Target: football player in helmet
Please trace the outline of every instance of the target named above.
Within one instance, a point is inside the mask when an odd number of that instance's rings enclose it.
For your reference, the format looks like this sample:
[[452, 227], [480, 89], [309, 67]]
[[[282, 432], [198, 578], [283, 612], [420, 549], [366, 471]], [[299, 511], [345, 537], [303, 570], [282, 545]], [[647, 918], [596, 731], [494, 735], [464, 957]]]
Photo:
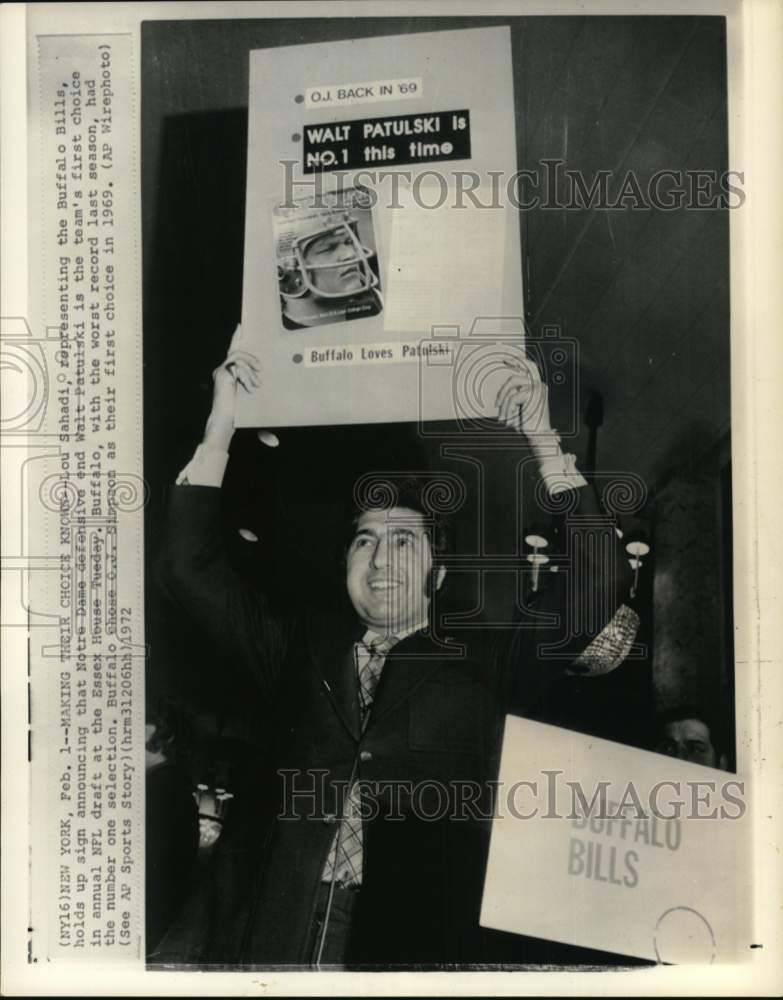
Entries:
[[347, 213], [342, 219], [327, 219], [322, 225], [314, 227], [311, 220], [292, 240], [284, 263], [279, 265], [278, 274], [284, 324], [289, 330], [375, 315], [381, 311], [383, 303], [380, 292], [375, 253], [360, 242], [357, 221]]

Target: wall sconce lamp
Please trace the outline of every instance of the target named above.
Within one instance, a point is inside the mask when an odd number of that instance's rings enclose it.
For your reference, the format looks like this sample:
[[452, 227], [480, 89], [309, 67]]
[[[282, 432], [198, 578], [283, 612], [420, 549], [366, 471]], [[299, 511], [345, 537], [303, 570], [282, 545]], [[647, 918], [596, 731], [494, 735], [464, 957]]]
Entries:
[[624, 538], [626, 551], [630, 557], [629, 562], [634, 572], [634, 576], [633, 583], [630, 590], [630, 597], [635, 598], [638, 586], [639, 570], [642, 565], [642, 557], [648, 555], [650, 551], [650, 547], [646, 539], [644, 532], [638, 530], [628, 533]]
[[193, 795], [198, 808], [199, 848], [211, 848], [218, 841], [225, 819], [228, 805], [234, 794], [222, 788], [212, 788], [203, 783], [198, 783]]
[[537, 592], [538, 588], [539, 574], [539, 567], [549, 562], [549, 557], [538, 550], [548, 547], [549, 542], [544, 532], [545, 530], [541, 524], [533, 524], [525, 536], [524, 541], [533, 551], [526, 556], [527, 561], [532, 564], [532, 573], [531, 588], [533, 592]]

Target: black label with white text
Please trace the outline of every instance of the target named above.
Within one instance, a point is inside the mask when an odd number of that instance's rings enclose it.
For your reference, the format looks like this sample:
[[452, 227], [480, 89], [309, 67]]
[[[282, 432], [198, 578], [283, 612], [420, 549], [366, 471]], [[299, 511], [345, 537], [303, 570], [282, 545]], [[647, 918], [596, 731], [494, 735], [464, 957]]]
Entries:
[[389, 116], [315, 125], [303, 126], [303, 169], [305, 173], [342, 169], [353, 169], [380, 164], [399, 165], [467, 159], [471, 157], [470, 128], [470, 114], [466, 109], [423, 114]]

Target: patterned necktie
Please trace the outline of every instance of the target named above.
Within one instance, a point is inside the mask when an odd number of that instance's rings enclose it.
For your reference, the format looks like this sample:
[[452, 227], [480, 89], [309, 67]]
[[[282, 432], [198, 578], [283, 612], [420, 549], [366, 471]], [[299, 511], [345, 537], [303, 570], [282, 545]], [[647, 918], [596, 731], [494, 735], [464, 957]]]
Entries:
[[[363, 851], [363, 831], [360, 810], [361, 801], [358, 784], [354, 781], [346, 799], [343, 817], [333, 841], [321, 879], [328, 882], [333, 880], [342, 887], [359, 887], [362, 883]], [[379, 637], [370, 643], [360, 642], [355, 647], [359, 701], [363, 729], [367, 720], [387, 654], [397, 639]]]
[[359, 689], [359, 699], [362, 717], [362, 724], [364, 724], [373, 702], [385, 661], [386, 656], [394, 643], [394, 639], [383, 639], [379, 638], [367, 644], [364, 642], [358, 643], [356, 649]]

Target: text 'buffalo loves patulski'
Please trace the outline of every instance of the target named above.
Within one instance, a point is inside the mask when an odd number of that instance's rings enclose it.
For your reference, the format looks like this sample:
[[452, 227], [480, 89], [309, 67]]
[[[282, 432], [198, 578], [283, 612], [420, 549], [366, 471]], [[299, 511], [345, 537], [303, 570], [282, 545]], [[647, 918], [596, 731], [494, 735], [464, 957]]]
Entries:
[[[452, 344], [427, 342], [422, 344], [408, 343], [394, 343], [322, 348], [315, 348], [308, 350], [303, 359], [308, 366], [346, 365], [379, 362], [409, 362], [436, 356], [446, 363], [453, 363], [454, 348]], [[297, 356], [297, 362], [302, 356]]]

